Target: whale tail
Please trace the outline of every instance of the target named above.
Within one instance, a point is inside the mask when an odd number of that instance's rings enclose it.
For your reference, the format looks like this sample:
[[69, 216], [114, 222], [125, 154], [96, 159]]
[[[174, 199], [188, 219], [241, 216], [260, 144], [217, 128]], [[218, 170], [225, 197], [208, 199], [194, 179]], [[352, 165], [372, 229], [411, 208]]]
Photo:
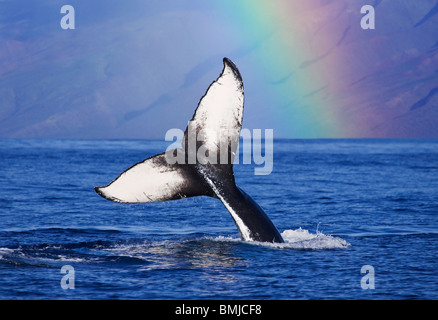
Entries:
[[224, 67], [219, 77], [211, 84], [199, 103], [196, 110], [185, 131], [181, 147], [158, 154], [134, 165], [123, 172], [115, 180], [105, 187], [94, 187], [97, 193], [108, 200], [125, 203], [153, 202], [173, 200], [202, 195], [220, 199], [231, 214], [244, 240], [250, 240], [282, 242], [281, 237], [275, 227], [260, 207], [245, 193], [235, 185], [233, 169], [233, 163], [239, 139], [243, 115], [244, 95], [242, 78], [236, 66], [229, 59], [223, 58]]
[[239, 139], [243, 113], [243, 83], [239, 72], [234, 63], [224, 57], [224, 67], [220, 76], [209, 87], [206, 93], [201, 99], [195, 112], [185, 131], [181, 148], [170, 150], [146, 159], [134, 165], [123, 172], [115, 180], [105, 187], [96, 187], [95, 191], [106, 199], [117, 202], [128, 203], [158, 202], [202, 195], [217, 197], [202, 177], [199, 171], [212, 171], [218, 175], [234, 182], [233, 163]]

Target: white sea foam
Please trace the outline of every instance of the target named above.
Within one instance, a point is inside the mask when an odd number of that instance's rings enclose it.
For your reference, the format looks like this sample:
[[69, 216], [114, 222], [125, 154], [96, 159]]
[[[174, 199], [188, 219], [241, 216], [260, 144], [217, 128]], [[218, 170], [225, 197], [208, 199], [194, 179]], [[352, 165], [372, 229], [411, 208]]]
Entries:
[[312, 233], [307, 230], [300, 228], [293, 230], [284, 230], [281, 234], [285, 242], [284, 244], [286, 248], [311, 249], [329, 249], [346, 248], [351, 245], [346, 241], [339, 237], [330, 235], [326, 235], [318, 231], [316, 233]]
[[14, 250], [13, 249], [5, 248], [1, 247], [0, 250], [0, 260], [2, 260], [4, 256], [4, 255], [8, 255], [14, 252]]
[[[322, 249], [341, 249], [349, 247], [349, 243], [340, 237], [324, 234], [318, 231], [316, 233], [312, 233], [301, 227], [295, 230], [284, 230], [281, 234], [285, 243], [273, 243], [253, 241], [247, 242], [251, 244], [276, 248], [289, 249], [311, 249], [315, 250]], [[240, 239], [220, 236], [213, 239], [216, 241], [240, 241]]]

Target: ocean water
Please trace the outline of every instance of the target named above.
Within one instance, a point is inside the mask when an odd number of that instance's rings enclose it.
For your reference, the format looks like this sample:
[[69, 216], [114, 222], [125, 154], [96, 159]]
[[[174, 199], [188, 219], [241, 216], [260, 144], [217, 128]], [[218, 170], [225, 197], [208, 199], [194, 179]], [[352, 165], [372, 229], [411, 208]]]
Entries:
[[166, 149], [169, 143], [161, 141], [121, 140], [0, 140], [0, 299], [438, 299], [438, 140], [275, 140], [274, 145], [273, 172], [268, 175], [254, 175], [255, 164], [235, 164], [236, 183], [255, 199], [265, 210], [284, 237], [285, 244], [270, 244], [241, 241], [233, 220], [219, 200], [200, 197], [168, 202], [145, 204], [118, 204], [103, 199], [94, 192], [94, 186], [106, 185], [133, 164]]

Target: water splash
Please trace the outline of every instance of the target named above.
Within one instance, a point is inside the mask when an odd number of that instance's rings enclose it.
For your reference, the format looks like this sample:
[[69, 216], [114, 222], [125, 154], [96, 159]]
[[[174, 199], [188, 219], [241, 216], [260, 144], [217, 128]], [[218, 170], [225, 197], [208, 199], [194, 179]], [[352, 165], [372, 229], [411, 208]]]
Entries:
[[[317, 229], [315, 234], [301, 228], [301, 227], [295, 230], [284, 230], [281, 234], [285, 243], [274, 243], [251, 241], [245, 242], [250, 244], [259, 245], [276, 248], [289, 249], [308, 249], [313, 250], [336, 249], [344, 249], [350, 246], [348, 242], [341, 238], [336, 236], [328, 235], [324, 234]], [[239, 239], [220, 236], [212, 239], [216, 241], [242, 241]]]
[[346, 241], [341, 238], [335, 236], [323, 234], [323, 233], [317, 230], [316, 233], [312, 233], [307, 230], [300, 228], [293, 230], [286, 230], [281, 234], [285, 242], [285, 246], [288, 248], [305, 249], [331, 249], [346, 248], [351, 245]]

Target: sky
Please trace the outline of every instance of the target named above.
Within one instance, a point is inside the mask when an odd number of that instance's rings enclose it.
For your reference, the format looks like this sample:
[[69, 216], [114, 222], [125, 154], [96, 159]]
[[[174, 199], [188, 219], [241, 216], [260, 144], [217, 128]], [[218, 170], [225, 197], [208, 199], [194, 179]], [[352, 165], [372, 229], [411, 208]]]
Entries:
[[[413, 138], [438, 137], [438, 0], [261, 0], [124, 0], [70, 0], [65, 2], [57, 0], [0, 0], [0, 138], [163, 139], [168, 129], [177, 128], [184, 130], [198, 103], [211, 82], [218, 77], [223, 67], [222, 58], [227, 57], [237, 65], [243, 78], [245, 92], [244, 129], [274, 129], [274, 138]], [[369, 13], [360, 13], [363, 5], [371, 5], [374, 10], [375, 29], [362, 29], [361, 22]], [[67, 15], [60, 10], [66, 3], [74, 8], [74, 29], [64, 29], [60, 22]]]

